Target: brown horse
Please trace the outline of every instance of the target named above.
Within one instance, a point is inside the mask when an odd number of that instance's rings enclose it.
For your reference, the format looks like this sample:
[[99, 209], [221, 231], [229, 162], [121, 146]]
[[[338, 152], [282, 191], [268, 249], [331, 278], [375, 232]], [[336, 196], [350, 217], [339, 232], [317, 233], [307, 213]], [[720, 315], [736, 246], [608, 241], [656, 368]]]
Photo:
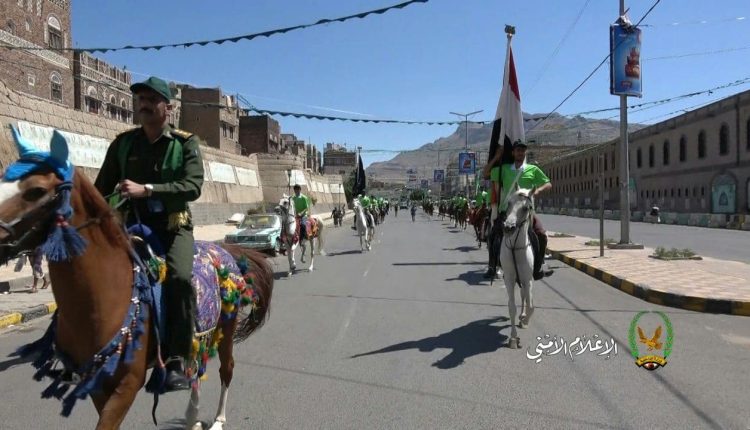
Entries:
[[485, 205], [480, 206], [471, 209], [469, 213], [469, 220], [470, 224], [474, 227], [475, 233], [479, 248], [481, 248], [482, 244], [484, 240], [484, 235], [485, 223], [487, 219], [487, 209]]
[[[116, 214], [80, 169], [74, 168], [67, 160], [68, 149], [64, 138], [55, 130], [50, 154], [33, 150], [13, 129], [21, 160], [8, 167], [0, 184], [0, 264], [22, 251], [34, 249], [61, 229], [67, 229], [62, 237], [79, 234], [85, 248], [69, 252], [66, 258], [50, 258], [49, 269], [57, 310], [46, 336], [55, 353], [42, 354], [35, 364], [42, 367], [37, 375], [40, 379], [58, 357], [73, 374], [80, 389], [86, 383], [94, 384], [82, 366], [94, 363], [90, 370], [110, 368], [105, 373], [97, 372], [99, 382], [90, 393], [99, 416], [96, 429], [118, 429], [143, 385], [149, 368], [160, 363], [152, 314], [153, 306], [139, 302], [135, 292], [139, 287], [139, 266], [134, 264], [131, 241]], [[263, 256], [257, 253], [226, 247], [233, 257], [245, 256], [252, 269], [253, 308], [248, 317], [239, 320], [236, 313], [228, 318], [221, 318], [210, 338], [217, 339], [223, 335], [218, 344], [222, 390], [220, 404], [212, 429], [221, 429], [226, 419], [225, 411], [228, 389], [233, 377], [233, 342], [244, 340], [264, 323], [272, 295], [273, 275]], [[199, 386], [195, 383], [187, 415], [187, 428], [201, 428], [201, 423], [197, 421]], [[68, 386], [57, 387], [59, 378], [42, 396], [62, 398]], [[98, 355], [113, 344], [117, 346], [117, 338], [120, 345], [107, 356]], [[76, 399], [68, 396], [62, 404], [67, 404], [69, 414]], [[11, 174], [20, 164], [23, 174]], [[74, 397], [86, 398], [87, 391]]]

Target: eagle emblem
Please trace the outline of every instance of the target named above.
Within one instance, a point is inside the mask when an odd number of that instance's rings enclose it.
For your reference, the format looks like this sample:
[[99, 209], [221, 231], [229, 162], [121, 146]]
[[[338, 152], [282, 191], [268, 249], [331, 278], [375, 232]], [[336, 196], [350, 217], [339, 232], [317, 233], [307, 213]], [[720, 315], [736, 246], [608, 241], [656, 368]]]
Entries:
[[640, 343], [644, 344], [648, 347], [648, 351], [658, 350], [662, 348], [662, 342], [659, 342], [662, 334], [662, 327], [661, 325], [656, 328], [653, 338], [647, 338], [640, 326], [637, 327], [639, 338]]

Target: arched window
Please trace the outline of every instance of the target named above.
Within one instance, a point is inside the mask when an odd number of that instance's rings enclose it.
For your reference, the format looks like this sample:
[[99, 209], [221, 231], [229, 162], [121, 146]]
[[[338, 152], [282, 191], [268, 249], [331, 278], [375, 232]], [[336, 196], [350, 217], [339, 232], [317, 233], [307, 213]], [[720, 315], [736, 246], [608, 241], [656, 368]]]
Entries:
[[52, 72], [50, 76], [50, 80], [51, 94], [50, 96], [51, 100], [62, 103], [63, 99], [63, 95], [62, 80], [60, 74], [56, 72]]
[[641, 148], [638, 148], [636, 154], [636, 158], [637, 168], [641, 168], [642, 166], [642, 153]]
[[97, 97], [97, 93], [96, 89], [91, 85], [87, 90], [87, 94], [85, 98], [85, 102], [86, 108], [89, 113], [98, 114], [100, 107], [100, 103]]
[[652, 143], [649, 147], [649, 167], [654, 167], [654, 147]]
[[720, 155], [727, 155], [729, 152], [729, 126], [725, 123], [721, 125], [719, 136], [719, 151]]
[[705, 158], [706, 154], [706, 139], [705, 132], [706, 131], [702, 130], [699, 132], [698, 139], [698, 158], [701, 159]]
[[686, 136], [682, 135], [679, 142], [679, 161], [682, 162], [686, 161], [686, 151], [687, 141]]
[[11, 34], [15, 35], [16, 33], [16, 29], [15, 25], [13, 21], [9, 19], [6, 24], [6, 31]]
[[123, 98], [120, 103], [121, 109], [121, 120], [126, 122], [130, 122], [130, 112], [129, 112], [126, 100]]
[[109, 103], [107, 108], [110, 118], [115, 119], [119, 119], [117, 103], [116, 99], [114, 95], [111, 95], [109, 99]]
[[670, 146], [669, 140], [665, 140], [663, 144], [663, 163], [665, 166], [670, 164], [670, 151], [669, 144]]
[[48, 46], [53, 49], [63, 49], [64, 45], [63, 35], [62, 28], [58, 19], [54, 16], [50, 16], [47, 21], [47, 36]]

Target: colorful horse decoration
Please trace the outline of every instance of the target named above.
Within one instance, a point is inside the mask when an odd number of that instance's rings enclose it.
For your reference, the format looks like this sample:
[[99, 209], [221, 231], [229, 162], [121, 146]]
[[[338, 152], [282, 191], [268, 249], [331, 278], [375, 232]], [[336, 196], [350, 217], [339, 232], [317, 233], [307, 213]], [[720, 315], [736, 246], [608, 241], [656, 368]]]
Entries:
[[[158, 397], [163, 391], [165, 371], [160, 351], [163, 332], [160, 292], [166, 265], [142, 240], [130, 237], [113, 210], [83, 173], [68, 161], [68, 147], [65, 137], [55, 129], [50, 145], [50, 153], [35, 149], [12, 128], [20, 159], [7, 168], [0, 184], [0, 263], [40, 245], [47, 258], [57, 309], [44, 337], [16, 351], [21, 357], [39, 353], [33, 364], [38, 370], [34, 378], [53, 377], [53, 383], [41, 393], [44, 398], [54, 397], [62, 400], [64, 417], [70, 414], [76, 402], [90, 395], [99, 414], [96, 429], [119, 429], [139, 390], [143, 387], [148, 369], [156, 364], [146, 388], [155, 395], [153, 414], [154, 422]], [[273, 275], [263, 256], [254, 252], [196, 241], [193, 284], [197, 294], [196, 336], [193, 344], [192, 361], [186, 370], [193, 383], [191, 397], [186, 416], [188, 429], [202, 429], [198, 416], [200, 381], [204, 379], [208, 360], [218, 353], [220, 360], [221, 398], [211, 430], [221, 429], [226, 421], [226, 404], [234, 368], [233, 343], [243, 341], [264, 323], [271, 300]]]
[[[290, 196], [284, 194], [275, 210], [275, 212], [282, 217], [282, 224], [281, 241], [284, 246], [282, 253], [288, 255], [289, 267], [288, 276], [291, 276], [296, 270], [295, 252], [298, 245], [302, 248], [301, 258], [301, 262], [305, 264], [305, 255], [307, 246], [300, 236], [300, 219], [296, 217], [294, 205]], [[319, 255], [325, 255], [323, 238], [324, 228], [323, 221], [308, 215], [306, 228], [307, 236], [307, 241], [310, 247], [310, 264], [308, 271], [314, 271], [315, 241], [317, 240], [318, 248], [317, 250]]]

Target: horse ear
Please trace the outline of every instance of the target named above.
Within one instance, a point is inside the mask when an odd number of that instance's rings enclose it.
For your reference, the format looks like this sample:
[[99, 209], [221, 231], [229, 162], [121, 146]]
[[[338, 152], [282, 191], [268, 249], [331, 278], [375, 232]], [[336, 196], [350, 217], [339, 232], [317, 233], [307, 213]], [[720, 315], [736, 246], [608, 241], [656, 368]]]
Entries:
[[12, 133], [20, 158], [30, 153], [37, 152], [37, 150], [27, 139], [22, 136], [14, 125], [11, 125], [11, 129]]
[[68, 163], [69, 150], [66, 138], [57, 130], [54, 130], [50, 145], [50, 151], [51, 157], [61, 165], [67, 167]]

